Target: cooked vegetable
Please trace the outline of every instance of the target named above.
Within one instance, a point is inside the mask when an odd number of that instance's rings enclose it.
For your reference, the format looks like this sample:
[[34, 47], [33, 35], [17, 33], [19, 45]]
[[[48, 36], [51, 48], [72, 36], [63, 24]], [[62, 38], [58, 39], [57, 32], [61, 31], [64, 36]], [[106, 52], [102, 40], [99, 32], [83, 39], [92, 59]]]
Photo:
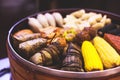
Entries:
[[91, 26], [97, 30], [103, 28], [106, 24], [110, 24], [111, 23], [111, 19], [109, 19], [108, 20], [107, 15], [102, 15], [104, 16], [99, 19], [101, 20], [97, 20], [99, 21], [94, 24]]
[[47, 40], [43, 38], [38, 38], [36, 39], [35, 39], [23, 42], [19, 44], [19, 49], [21, 53], [25, 53], [26, 55], [26, 56], [30, 57], [32, 55], [36, 52], [40, 50], [41, 48], [47, 44]]
[[54, 45], [50, 45], [48, 46], [46, 47], [48, 48], [44, 48], [38, 52], [33, 55], [30, 59], [33, 63], [42, 65], [46, 65], [47, 66], [60, 63], [60, 52], [58, 48], [59, 47], [57, 47]]
[[70, 43], [67, 50], [66, 51], [66, 56], [64, 60], [63, 61], [63, 65], [61, 69], [61, 70], [72, 71], [84, 71], [83, 68], [82, 56], [80, 50], [80, 48], [76, 45], [72, 43]]
[[[55, 37], [57, 38], [54, 38], [50, 44], [48, 44], [46, 48], [44, 48], [37, 53], [34, 53], [36, 54], [32, 56], [30, 60], [35, 63], [38, 64], [50, 66], [48, 65], [59, 64], [60, 64], [62, 52], [65, 46], [66, 46], [66, 42], [64, 38], [59, 37]], [[42, 58], [43, 61], [39, 61], [39, 57], [40, 59], [41, 60]], [[41, 55], [38, 55], [39, 52]], [[36, 56], [37, 55], [39, 56]]]
[[54, 38], [51, 42], [51, 44], [54, 44], [59, 46], [64, 47], [68, 44], [67, 43], [65, 39], [66, 38], [61, 37], [58, 37]]
[[86, 10], [82, 9], [71, 13], [70, 15], [72, 15], [76, 17], [76, 18], [80, 18], [84, 13], [85, 15], [85, 11]]
[[92, 27], [96, 29], [96, 30], [100, 29], [104, 27], [104, 24], [102, 23], [97, 23], [92, 26]]
[[[118, 54], [120, 51], [119, 47], [120, 43], [118, 36], [116, 37], [112, 35], [106, 35], [106, 33], [112, 33], [110, 34], [120, 35], [120, 25], [111, 23], [111, 19], [106, 16], [108, 15], [92, 12], [86, 11], [83, 9], [76, 11], [69, 14], [62, 14], [58, 12], [42, 13], [37, 14], [37, 15], [32, 17], [28, 17], [28, 24], [25, 25], [29, 25], [28, 29], [24, 29], [22, 28], [23, 27], [19, 28], [24, 30], [17, 30], [17, 32], [13, 32], [12, 39], [13, 46], [18, 53], [23, 57], [28, 60], [29, 60], [37, 65], [47, 66], [47, 67], [51, 68], [55, 68], [67, 71], [86, 72], [93, 71], [97, 71], [101, 70], [118, 66], [120, 66], [120, 55]], [[106, 40], [106, 41], [102, 38], [97, 36], [99, 35], [103, 37], [103, 35]], [[113, 48], [109, 45], [111, 44], [114, 48]], [[95, 44], [93, 46], [92, 42], [93, 43]], [[105, 42], [108, 41], [109, 43]]]
[[63, 38], [64, 36], [66, 40], [69, 41], [73, 41], [74, 37], [75, 39], [76, 34], [76, 30], [72, 28], [69, 29], [64, 31], [63, 36]]
[[98, 36], [94, 38], [93, 41], [94, 45], [98, 52], [100, 57], [101, 57], [101, 59], [105, 68], [112, 68], [116, 66], [119, 66], [120, 64], [120, 56], [119, 55], [113, 47], [106, 41], [102, 38]]
[[42, 65], [43, 60], [42, 57], [42, 53], [38, 52], [34, 54], [30, 59], [30, 61], [31, 61], [36, 64]]
[[42, 56], [43, 61], [43, 65], [51, 65], [53, 63], [52, 56], [49, 52], [45, 50], [42, 50], [40, 51]]
[[81, 31], [86, 27], [92, 27], [96, 29], [97, 30], [102, 28], [106, 25], [111, 23], [111, 19], [106, 17], [108, 16], [107, 15], [103, 15], [99, 13], [91, 12], [85, 12], [85, 10], [83, 9], [81, 10], [80, 10], [73, 12], [69, 15], [66, 15], [65, 19], [64, 17], [64, 27], [63, 25], [64, 28], [68, 27], [71, 28], [80, 29]]
[[90, 41], [84, 41], [82, 44], [81, 50], [82, 48], [82, 54], [84, 61], [85, 66], [84, 67], [86, 71], [90, 71], [103, 70], [103, 65], [101, 60], [95, 48]]

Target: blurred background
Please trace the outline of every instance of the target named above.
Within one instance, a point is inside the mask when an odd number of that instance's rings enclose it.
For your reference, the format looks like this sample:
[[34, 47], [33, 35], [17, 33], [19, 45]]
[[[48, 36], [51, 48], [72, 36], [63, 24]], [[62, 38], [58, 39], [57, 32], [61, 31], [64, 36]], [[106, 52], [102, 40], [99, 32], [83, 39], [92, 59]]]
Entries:
[[96, 9], [112, 12], [117, 14], [120, 15], [120, 0], [0, 0], [0, 58], [2, 58], [7, 57], [6, 44], [7, 35], [9, 30], [12, 26], [13, 25], [19, 20], [34, 13], [38, 12], [52, 9], [67, 8], [85, 8]]

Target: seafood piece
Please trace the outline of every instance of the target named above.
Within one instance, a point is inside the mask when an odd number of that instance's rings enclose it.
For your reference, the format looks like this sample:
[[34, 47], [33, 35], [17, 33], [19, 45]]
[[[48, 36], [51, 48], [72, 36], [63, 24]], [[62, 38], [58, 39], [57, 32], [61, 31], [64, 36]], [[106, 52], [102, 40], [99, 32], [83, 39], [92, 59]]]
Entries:
[[42, 14], [38, 14], [37, 17], [37, 19], [43, 27], [44, 28], [49, 27], [49, 25], [46, 17]]
[[27, 57], [29, 57], [33, 55], [34, 53], [38, 51], [42, 48], [47, 44], [47, 40], [43, 38], [39, 38], [35, 39], [23, 42], [19, 44], [19, 49], [21, 53], [25, 53]]
[[54, 38], [52, 37], [56, 34], [55, 33], [54, 31], [58, 28], [56, 27], [48, 27], [41, 29], [42, 38], [43, 37], [49, 39]]
[[54, 37], [55, 34], [56, 37], [61, 35], [61, 31], [64, 30], [62, 28], [54, 27], [49, 27], [41, 29], [41, 34], [43, 38], [45, 38], [50, 39]]
[[15, 47], [19, 47], [18, 46], [21, 41], [21, 39], [19, 39], [21, 36], [30, 35], [34, 33], [29, 29], [24, 29], [19, 31], [15, 33], [13, 34], [15, 35], [12, 35], [13, 42]]
[[20, 30], [13, 35], [15, 37], [23, 36], [27, 34], [33, 34], [33, 32], [29, 29], [22, 29], [24, 30]]
[[48, 45], [47, 48], [44, 48], [40, 51], [34, 54], [30, 59], [30, 61], [31, 61], [36, 64], [40, 65], [44, 65], [47, 66], [60, 63], [60, 56], [59, 58], [60, 53], [59, 49], [54, 45]]
[[28, 24], [29, 24], [31, 29], [35, 32], [40, 32], [40, 29], [43, 28], [42, 26], [36, 18], [31, 18], [33, 17], [29, 18], [28, 19]]
[[61, 54], [64, 48], [67, 44], [66, 40], [64, 39], [66, 38], [60, 37], [55, 37], [51, 42], [51, 44], [56, 45], [61, 52]]
[[34, 34], [29, 34], [17, 36], [15, 36], [14, 34], [13, 39], [15, 43], [15, 44], [19, 44], [19, 43], [23, 42], [34, 39], [42, 37], [41, 36], [41, 34], [39, 33], [32, 33]]
[[67, 50], [66, 51], [66, 56], [64, 60], [63, 59], [63, 64], [61, 70], [72, 71], [76, 71], [81, 72], [85, 71], [83, 69], [83, 63], [82, 54], [81, 56], [80, 48], [76, 45], [72, 43], [70, 43]]
[[55, 20], [58, 25], [58, 26], [62, 27], [63, 25], [63, 19], [62, 15], [58, 12], [54, 12], [52, 15], [54, 16]]
[[46, 17], [48, 22], [50, 26], [55, 27], [56, 27], [56, 23], [54, 17], [49, 13], [45, 13], [45, 17]]

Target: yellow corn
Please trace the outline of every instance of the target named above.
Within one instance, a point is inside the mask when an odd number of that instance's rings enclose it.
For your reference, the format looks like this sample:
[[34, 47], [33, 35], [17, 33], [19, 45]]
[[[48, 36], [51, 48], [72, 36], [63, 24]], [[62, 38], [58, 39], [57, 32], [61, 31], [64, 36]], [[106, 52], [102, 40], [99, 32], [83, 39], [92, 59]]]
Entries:
[[119, 55], [113, 47], [106, 41], [102, 38], [98, 36], [96, 36], [93, 40], [94, 45], [98, 52], [100, 56], [102, 61], [105, 68], [111, 68], [117, 66], [119, 66], [120, 64], [120, 56]]
[[103, 70], [103, 65], [101, 60], [96, 50], [93, 45], [90, 41], [84, 41], [82, 44], [82, 48], [81, 46], [82, 50], [82, 53], [84, 61], [85, 69], [87, 71], [101, 70]]

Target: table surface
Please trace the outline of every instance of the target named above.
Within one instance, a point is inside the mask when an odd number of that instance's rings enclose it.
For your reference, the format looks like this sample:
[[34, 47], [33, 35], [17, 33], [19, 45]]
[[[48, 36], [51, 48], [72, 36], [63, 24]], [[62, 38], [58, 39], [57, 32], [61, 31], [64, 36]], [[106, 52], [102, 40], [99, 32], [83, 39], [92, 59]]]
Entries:
[[[0, 71], [3, 69], [11, 67], [10, 66], [9, 59], [7, 58], [2, 58], [4, 59], [0, 59]], [[11, 80], [11, 73], [8, 73], [4, 74], [4, 75], [0, 77], [0, 80]]]

